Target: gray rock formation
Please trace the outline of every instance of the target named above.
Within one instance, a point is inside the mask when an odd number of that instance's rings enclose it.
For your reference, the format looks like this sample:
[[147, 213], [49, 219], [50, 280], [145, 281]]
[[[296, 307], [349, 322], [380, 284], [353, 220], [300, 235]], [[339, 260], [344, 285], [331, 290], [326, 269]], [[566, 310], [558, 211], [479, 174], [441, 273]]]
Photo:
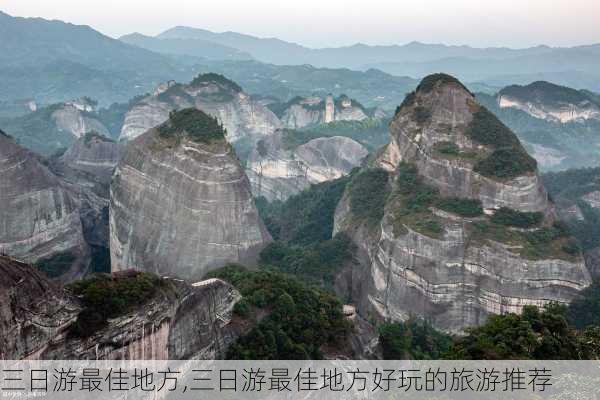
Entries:
[[164, 122], [168, 119], [170, 111], [186, 108], [194, 107], [218, 118], [224, 126], [227, 132], [227, 139], [232, 143], [244, 139], [254, 142], [263, 137], [272, 134], [276, 129], [281, 127], [281, 122], [268, 108], [253, 100], [236, 84], [219, 75], [213, 74], [205, 74], [199, 76], [187, 85], [178, 84], [173, 82], [159, 86], [155, 93], [142, 99], [126, 114], [120, 137], [120, 141], [131, 141], [148, 130]]
[[[550, 301], [568, 302], [581, 290], [590, 284], [590, 277], [580, 254], [554, 253], [531, 255], [523, 242], [482, 234], [475, 227], [488, 226], [488, 216], [501, 206], [527, 212], [541, 212], [545, 217], [544, 227], [551, 225], [554, 218], [553, 208], [535, 170], [500, 179], [477, 172], [479, 163], [495, 151], [492, 145], [480, 143], [469, 133], [474, 116], [480, 107], [461, 83], [446, 75], [426, 77], [415, 93], [408, 96], [390, 125], [391, 142], [379, 155], [373, 166], [388, 170], [390, 187], [397, 187], [398, 165], [414, 165], [424, 183], [436, 189], [441, 197], [456, 197], [480, 200], [487, 212], [479, 217], [467, 218], [431, 206], [411, 220], [402, 196], [393, 190], [387, 198], [382, 219], [373, 224], [358, 220], [352, 210], [351, 189], [347, 190], [336, 210], [334, 233], [342, 231], [350, 235], [359, 248], [356, 264], [339, 276], [338, 288], [355, 300], [362, 315], [378, 319], [406, 320], [410, 315], [417, 315], [431, 321], [436, 327], [453, 332], [460, 332], [466, 327], [483, 323], [489, 314], [520, 312], [525, 305], [543, 306]], [[509, 134], [510, 151], [523, 155], [521, 147]], [[504, 235], [518, 235], [517, 230], [508, 227]], [[423, 221], [433, 221], [431, 230], [422, 227]], [[451, 150], [440, 151], [440, 144]]]
[[[224, 139], [222, 129], [215, 120], [198, 110], [188, 109], [173, 114], [170, 120], [157, 128], [150, 130], [130, 143], [116, 171], [111, 185], [110, 230], [112, 269], [116, 271], [132, 268], [192, 280], [201, 279], [209, 269], [233, 262], [240, 262], [247, 265], [255, 264], [259, 252], [271, 239], [259, 216], [252, 197], [249, 182], [231, 146]], [[195, 132], [195, 126], [203, 126]]]
[[525, 112], [537, 118], [560, 123], [579, 122], [590, 120], [600, 120], [600, 106], [593, 97], [588, 96], [585, 92], [543, 81], [538, 81], [525, 86], [514, 85], [507, 87], [500, 91], [497, 97], [498, 105], [502, 108], [514, 108]]
[[[323, 99], [319, 97], [296, 98], [291, 100], [281, 116], [281, 120], [285, 127], [293, 129], [297, 129], [312, 125], [345, 120], [355, 120], [359, 121], [369, 118], [365, 109], [359, 104], [344, 95], [335, 99], [330, 95]], [[381, 117], [382, 113], [378, 111], [376, 118]]]
[[113, 173], [119, 160], [119, 146], [112, 140], [105, 136], [92, 132], [88, 132], [76, 142], [60, 157], [60, 161], [66, 168], [97, 178], [98, 182], [105, 184], [109, 184]]
[[120, 150], [119, 145], [109, 138], [89, 132], [80, 138], [56, 161], [52, 163], [51, 168], [64, 182], [68, 183], [71, 191], [77, 195], [80, 205], [80, 215], [85, 239], [88, 244], [108, 254], [109, 242], [109, 223], [108, 219], [110, 198], [109, 189], [111, 179], [118, 162]]
[[64, 271], [56, 271], [57, 275], [64, 272], [60, 279], [68, 280], [80, 275], [87, 267], [87, 246], [84, 240], [77, 196], [32, 153], [16, 144], [12, 139], [0, 132], [0, 205], [0, 252], [34, 263], [43, 260], [47, 262], [56, 257], [69, 257], [73, 261], [63, 266]]
[[65, 131], [70, 133], [77, 138], [84, 136], [88, 132], [93, 131], [110, 138], [110, 134], [107, 129], [92, 113], [95, 108], [89, 102], [83, 99], [62, 103], [50, 116], [59, 130]]
[[347, 174], [354, 168], [360, 165], [362, 159], [368, 155], [366, 148], [352, 139], [338, 136], [313, 139], [294, 148], [289, 148], [286, 144], [286, 135], [294, 134], [294, 131], [279, 130], [273, 135], [266, 139], [261, 140], [251, 154], [247, 163], [246, 172], [251, 183], [253, 194], [257, 196], [263, 196], [270, 201], [275, 200], [284, 200], [308, 187], [313, 184], [336, 179]]
[[74, 335], [72, 329], [82, 308], [79, 300], [68, 292], [50, 282], [41, 274], [29, 266], [4, 257], [0, 257], [0, 359], [201, 359], [214, 359], [223, 357], [228, 346], [246, 329], [231, 321], [233, 305], [242, 297], [230, 284], [214, 279], [191, 284], [171, 279], [163, 279], [163, 288], [150, 299], [124, 315], [108, 320], [107, 325], [85, 338]]

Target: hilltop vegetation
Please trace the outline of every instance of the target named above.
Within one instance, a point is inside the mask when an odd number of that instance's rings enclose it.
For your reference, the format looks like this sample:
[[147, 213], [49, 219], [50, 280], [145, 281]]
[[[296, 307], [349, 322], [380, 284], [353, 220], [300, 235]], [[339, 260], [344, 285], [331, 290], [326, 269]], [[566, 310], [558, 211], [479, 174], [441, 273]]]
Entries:
[[68, 290], [81, 299], [84, 308], [79, 314], [76, 322], [69, 333], [87, 338], [106, 325], [109, 318], [114, 318], [132, 310], [136, 307], [141, 305], [150, 299], [161, 289], [169, 291], [169, 284], [153, 274], [133, 271], [114, 275], [104, 274], [96, 274], [82, 280], [78, 280], [67, 286]]
[[158, 127], [159, 135], [167, 138], [177, 136], [185, 133], [190, 139], [198, 143], [209, 143], [213, 141], [224, 140], [225, 136], [225, 130], [220, 122], [215, 118], [195, 108], [188, 108], [177, 111], [172, 111], [169, 116], [169, 120]]
[[498, 94], [503, 95], [518, 99], [524, 102], [542, 104], [553, 107], [560, 107], [566, 103], [577, 105], [586, 101], [596, 103], [597, 99], [592, 95], [581, 90], [577, 90], [569, 87], [558, 85], [544, 81], [537, 81], [527, 85], [511, 85], [504, 88]]
[[553, 171], [597, 165], [600, 161], [600, 157], [595, 150], [598, 133], [600, 129], [600, 121], [590, 120], [583, 122], [577, 122], [559, 123], [536, 118], [521, 110], [513, 108], [499, 108], [496, 96], [478, 93], [477, 100], [492, 112], [524, 142], [528, 150], [534, 151], [533, 145], [544, 146], [551, 156], [546, 160], [542, 159], [538, 164], [542, 170], [549, 170]]
[[500, 178], [511, 178], [535, 171], [537, 167], [537, 163], [535, 159], [530, 156], [521, 145], [518, 139], [512, 131], [507, 127], [494, 115], [485, 108], [481, 106], [477, 106], [477, 110], [473, 113], [473, 119], [467, 130], [467, 135], [473, 140], [484, 145], [492, 146], [493, 150], [491, 154], [476, 163], [474, 170], [486, 176]]
[[196, 86], [200, 85], [204, 83], [215, 83], [227, 89], [237, 92], [242, 92], [242, 87], [235, 82], [231, 80], [220, 74], [210, 72], [200, 74], [193, 79], [190, 83], [191, 86]]
[[247, 334], [238, 339], [228, 350], [226, 355], [227, 359], [266, 360], [312, 359], [322, 359], [322, 346], [339, 346], [350, 333], [350, 324], [343, 316], [341, 303], [331, 294], [309, 286], [292, 276], [269, 270], [250, 271], [238, 266], [228, 266], [210, 273], [208, 277], [216, 277], [232, 283], [245, 298], [236, 307], [235, 312], [238, 316], [248, 319], [256, 319], [256, 314], [261, 310], [267, 311], [267, 315]]

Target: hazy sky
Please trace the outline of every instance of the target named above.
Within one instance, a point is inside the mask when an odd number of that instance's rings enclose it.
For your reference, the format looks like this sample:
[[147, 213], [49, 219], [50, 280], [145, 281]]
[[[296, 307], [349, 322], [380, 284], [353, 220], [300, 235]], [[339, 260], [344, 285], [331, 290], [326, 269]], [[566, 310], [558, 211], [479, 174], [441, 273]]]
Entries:
[[600, 42], [600, 0], [349, 0], [66, 0], [0, 0], [0, 10], [16, 16], [37, 16], [50, 19], [58, 19], [77, 24], [87, 24], [108, 35], [115, 37], [137, 31], [151, 36], [176, 25], [185, 25], [217, 31], [235, 31], [265, 37], [276, 37], [313, 47], [339, 46], [357, 43], [378, 44], [401, 44], [413, 41], [432, 43], [467, 44], [480, 47], [491, 46], [525, 47], [540, 44], [565, 46]]

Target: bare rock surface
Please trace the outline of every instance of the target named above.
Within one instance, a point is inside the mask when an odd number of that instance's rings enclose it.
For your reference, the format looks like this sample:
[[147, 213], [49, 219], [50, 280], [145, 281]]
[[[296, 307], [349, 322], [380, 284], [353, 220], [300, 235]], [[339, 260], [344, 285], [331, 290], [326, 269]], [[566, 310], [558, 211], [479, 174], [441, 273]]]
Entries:
[[[46, 277], [30, 266], [6, 257], [0, 257], [0, 359], [77, 359], [84, 360], [107, 359], [214, 359], [223, 357], [228, 346], [245, 330], [232, 321], [232, 309], [241, 296], [231, 285], [217, 278], [192, 284], [173, 279], [163, 278], [160, 290], [147, 301], [121, 316], [110, 319], [104, 327], [84, 337], [73, 334], [73, 327], [83, 306], [79, 299], [66, 290], [49, 281]], [[129, 271], [113, 277], [119, 279], [134, 272]]]
[[339, 136], [316, 138], [294, 148], [287, 148], [285, 141], [285, 131], [277, 131], [274, 135], [261, 141], [251, 154], [247, 163], [246, 171], [252, 186], [252, 190], [255, 196], [263, 196], [270, 201], [275, 200], [284, 200], [316, 183], [332, 180], [348, 174], [354, 168], [360, 165], [361, 161], [369, 154], [366, 148], [357, 142], [349, 138]]
[[[368, 319], [385, 320], [404, 320], [414, 315], [424, 318], [443, 330], [459, 333], [469, 326], [482, 324], [488, 315], [521, 311], [524, 305], [543, 306], [552, 301], [567, 303], [591, 282], [581, 254], [571, 255], [564, 253], [531, 256], [523, 252], [524, 243], [503, 242], [494, 237], [482, 236], [472, 227], [485, 222], [501, 206], [524, 212], [540, 212], [544, 217], [543, 226], [551, 226], [555, 218], [554, 209], [535, 169], [502, 179], [477, 172], [476, 164], [493, 153], [493, 149], [474, 140], [469, 131], [475, 114], [480, 107], [462, 84], [450, 76], [429, 76], [400, 108], [390, 126], [391, 141], [370, 167], [377, 167], [388, 171], [389, 192], [381, 220], [369, 224], [358, 221], [352, 211], [351, 190], [347, 189], [336, 210], [333, 233], [344, 232], [349, 234], [357, 245], [356, 264], [339, 275], [337, 287], [355, 301], [359, 313]], [[405, 206], [395, 190], [399, 165], [415, 165], [420, 180], [438, 191], [440, 197], [480, 200], [486, 212], [479, 217], [469, 218], [431, 207], [415, 221], [400, 218], [398, 212]], [[418, 224], [425, 220], [435, 221], [435, 234]], [[507, 137], [515, 152], [522, 152], [517, 142]], [[449, 154], [439, 152], [440, 144], [452, 150]]]
[[0, 205], [0, 252], [34, 263], [43, 260], [48, 260], [60, 255], [69, 254], [73, 259], [71, 266], [67, 267], [62, 279], [69, 280], [81, 274], [88, 267], [88, 250], [83, 235], [79, 209], [80, 204], [77, 197], [69, 187], [43, 164], [37, 156], [15, 143], [12, 139], [0, 132]]
[[236, 84], [219, 75], [213, 74], [204, 74], [185, 85], [172, 82], [161, 85], [153, 94], [143, 98], [126, 114], [120, 137], [120, 141], [131, 141], [148, 130], [168, 120], [170, 111], [193, 107], [197, 108], [219, 119], [227, 131], [227, 140], [232, 143], [239, 141], [243, 139], [252, 142], [271, 134], [277, 129], [281, 127], [281, 122], [268, 108], [253, 100]]
[[[248, 180], [230, 144], [225, 141], [221, 127], [216, 128], [217, 138], [205, 141], [195, 139], [182, 127], [176, 126], [170, 121], [130, 142], [112, 180], [110, 210], [110, 236], [112, 267], [114, 272], [131, 268], [191, 280], [200, 279], [211, 269], [233, 262], [254, 265], [260, 251], [271, 239], [256, 209]], [[192, 118], [199, 118], [210, 124], [211, 117], [195, 109], [180, 111], [196, 113]], [[165, 136], [160, 132], [170, 128], [173, 132]]]

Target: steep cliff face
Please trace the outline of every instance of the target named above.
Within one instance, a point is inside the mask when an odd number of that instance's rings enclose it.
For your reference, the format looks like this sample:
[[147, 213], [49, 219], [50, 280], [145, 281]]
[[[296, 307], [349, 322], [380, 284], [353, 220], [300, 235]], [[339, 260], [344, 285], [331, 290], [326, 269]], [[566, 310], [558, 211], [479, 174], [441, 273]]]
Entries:
[[249, 157], [246, 172], [251, 183], [253, 194], [257, 196], [263, 196], [270, 201], [275, 200], [285, 200], [290, 196], [296, 194], [313, 184], [336, 179], [349, 173], [354, 168], [360, 165], [362, 159], [368, 155], [366, 148], [357, 142], [349, 138], [338, 136], [317, 138], [295, 147], [290, 147], [287, 143], [287, 135], [294, 134], [294, 131], [280, 130], [268, 138], [260, 141]]
[[210, 268], [222, 266], [230, 262], [239, 262], [251, 265], [255, 263], [258, 253], [271, 239], [258, 215], [251, 193], [249, 182], [231, 146], [225, 141], [222, 126], [211, 117], [196, 109], [187, 109], [172, 114], [166, 123], [146, 133], [130, 143], [115, 173], [111, 186], [110, 225], [112, 269], [116, 271], [131, 268], [188, 279], [200, 279]]
[[540, 81], [525, 86], [513, 85], [501, 90], [496, 98], [501, 108], [515, 108], [523, 111], [539, 119], [564, 123], [573, 122], [580, 122], [588, 120], [600, 120], [600, 107], [595, 100], [584, 92], [546, 82]]
[[86, 100], [78, 100], [76, 101], [66, 102], [59, 107], [52, 113], [51, 118], [59, 129], [70, 133], [77, 138], [84, 136], [88, 132], [93, 131], [108, 138], [110, 134], [107, 129], [92, 113], [94, 109]]
[[96, 133], [88, 132], [74, 143], [59, 159], [52, 163], [51, 168], [62, 180], [69, 184], [71, 191], [77, 195], [80, 205], [80, 217], [86, 242], [93, 247], [94, 252], [102, 251], [102, 258], [96, 252], [92, 256], [92, 261], [103, 261], [102, 265], [95, 264], [93, 266], [105, 271], [107, 267], [106, 263], [109, 245], [109, 187], [112, 176], [118, 162], [120, 150], [119, 145], [112, 140]]
[[[216, 279], [190, 284], [167, 278], [160, 280], [161, 289], [156, 291], [153, 296], [122, 315], [108, 320], [106, 324], [93, 332], [87, 331], [85, 337], [76, 334], [74, 328], [84, 304], [69, 291], [54, 285], [33, 268], [5, 257], [0, 257], [0, 334], [0, 359], [213, 359], [223, 357], [228, 345], [237, 338], [244, 329], [231, 322], [233, 305], [242, 297], [231, 285]], [[111, 279], [131, 279], [134, 273], [126, 272]]]
[[[367, 112], [362, 105], [347, 96], [343, 95], [335, 99], [331, 95], [323, 99], [319, 97], [295, 98], [286, 104], [281, 114], [281, 119], [285, 127], [293, 129], [297, 129], [312, 125], [344, 120], [349, 121], [351, 120], [360, 121], [368, 118]], [[381, 113], [379, 112], [374, 117], [381, 117]]]
[[0, 132], [0, 206], [0, 252], [31, 262], [47, 261], [61, 257], [61, 267], [57, 270], [47, 271], [52, 275], [68, 280], [82, 273], [87, 266], [87, 246], [84, 241], [79, 213], [79, 201], [67, 185], [45, 167], [34, 154], [16, 144], [12, 139]]
[[0, 359], [21, 359], [43, 347], [54, 338], [57, 331], [63, 329], [75, 320], [79, 307], [69, 299], [59, 287], [52, 283], [40, 272], [30, 266], [4, 256], [0, 256]]
[[561, 226], [554, 224], [554, 211], [536, 171], [535, 161], [527, 155], [512, 132], [476, 102], [466, 88], [454, 78], [439, 74], [425, 78], [414, 93], [407, 96], [390, 125], [391, 142], [380, 154], [375, 162], [353, 179], [336, 210], [334, 233], [342, 231], [351, 235], [358, 246], [357, 263], [342, 274], [338, 286], [355, 300], [361, 314], [383, 319], [403, 320], [412, 315], [424, 317], [438, 327], [458, 333], [468, 326], [481, 324], [490, 313], [520, 312], [524, 305], [542, 306], [550, 301], [568, 302], [591, 281], [579, 251], [570, 247], [571, 239]]
[[251, 99], [238, 85], [217, 74], [202, 74], [186, 85], [179, 84], [172, 82], [160, 86], [153, 94], [142, 99], [126, 114], [120, 137], [121, 141], [131, 141], [151, 128], [163, 123], [169, 118], [169, 111], [192, 107], [197, 108], [219, 119], [227, 132], [227, 138], [230, 143], [245, 139], [253, 142], [265, 136], [272, 134], [276, 129], [281, 127], [281, 122], [269, 109]]
[[86, 134], [71, 146], [60, 158], [60, 162], [70, 169], [97, 178], [100, 183], [104, 184], [108, 184], [119, 160], [119, 147], [114, 141], [106, 137], [93, 132], [86, 132]]

